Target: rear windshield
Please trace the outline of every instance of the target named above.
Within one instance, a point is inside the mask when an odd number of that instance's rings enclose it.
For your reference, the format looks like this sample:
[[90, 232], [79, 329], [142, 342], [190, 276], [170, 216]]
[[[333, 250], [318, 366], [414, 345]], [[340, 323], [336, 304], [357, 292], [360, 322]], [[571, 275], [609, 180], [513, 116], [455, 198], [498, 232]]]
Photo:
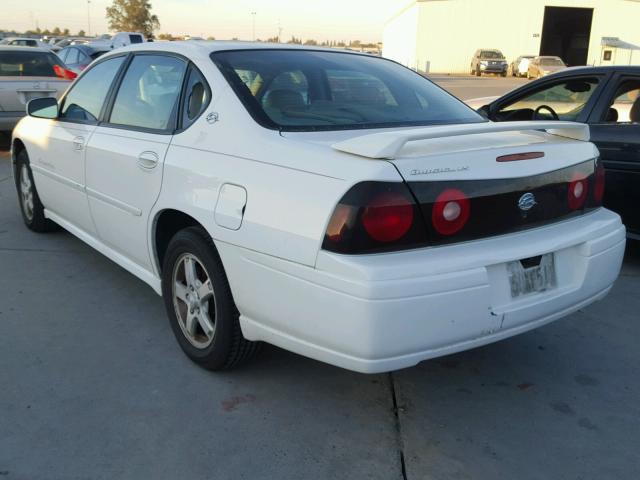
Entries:
[[491, 59], [502, 59], [505, 57], [498, 51], [481, 51], [481, 53], [480, 58]]
[[131, 44], [135, 44], [142, 43], [142, 37], [139, 35], [129, 35], [130, 42]]
[[543, 58], [540, 60], [540, 64], [546, 66], [564, 66], [564, 63], [558, 58]]
[[393, 62], [375, 57], [337, 52], [282, 50], [266, 50], [213, 52], [212, 58], [256, 121], [269, 128], [292, 131], [338, 130], [480, 122], [485, 121], [478, 114], [422, 76]]
[[35, 76], [56, 77], [53, 66], [57, 65], [62, 66], [61, 62], [54, 54], [43, 52], [34, 52], [18, 51], [14, 52], [4, 51], [0, 51], [0, 76], [10, 76], [31, 77]]

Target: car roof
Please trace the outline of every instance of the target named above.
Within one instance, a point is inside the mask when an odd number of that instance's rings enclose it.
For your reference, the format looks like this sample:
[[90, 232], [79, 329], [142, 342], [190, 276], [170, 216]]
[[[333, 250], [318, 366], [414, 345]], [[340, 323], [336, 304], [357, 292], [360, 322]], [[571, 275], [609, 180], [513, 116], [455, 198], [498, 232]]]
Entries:
[[623, 73], [640, 74], [640, 64], [635, 66], [580, 66], [570, 67], [547, 77], [546, 78], [554, 77], [571, 76], [575, 74], [587, 74], [610, 73], [618, 72], [619, 73]]
[[86, 53], [89, 52], [99, 52], [97, 51], [104, 52], [111, 51], [110, 46], [106, 45], [84, 44], [75, 44], [66, 46], [61, 50], [67, 50], [73, 48], [77, 48]]
[[32, 52], [53, 53], [49, 49], [41, 47], [16, 46], [12, 45], [0, 45], [0, 51], [15, 51]]
[[360, 52], [320, 47], [303, 46], [299, 45], [275, 43], [242, 41], [212, 41], [190, 40], [188, 41], [176, 41], [148, 42], [126, 46], [113, 50], [114, 53], [129, 51], [162, 51], [186, 54], [190, 53], [205, 54], [207, 55], [214, 52], [236, 50], [265, 50], [269, 49], [319, 51], [352, 53], [353, 54], [360, 54]]

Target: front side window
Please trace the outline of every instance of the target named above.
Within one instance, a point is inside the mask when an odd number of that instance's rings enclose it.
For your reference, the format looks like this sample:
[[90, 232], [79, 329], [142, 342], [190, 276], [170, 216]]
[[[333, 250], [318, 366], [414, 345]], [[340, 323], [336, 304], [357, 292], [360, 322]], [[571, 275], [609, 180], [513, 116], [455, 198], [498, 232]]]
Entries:
[[578, 117], [597, 88], [599, 83], [598, 78], [587, 78], [566, 80], [546, 86], [534, 92], [530, 93], [510, 104], [501, 108], [498, 115], [501, 121], [514, 120], [521, 120], [542, 119], [548, 120], [555, 119], [554, 112], [560, 120], [575, 121]]
[[7, 76], [30, 77], [38, 76], [47, 77], [57, 77], [53, 66], [63, 66], [57, 56], [51, 53], [18, 51], [14, 52], [4, 50], [0, 52], [0, 77]]
[[113, 124], [155, 130], [170, 130], [175, 122], [177, 105], [186, 68], [186, 62], [176, 57], [157, 55], [138, 55], [133, 59], [124, 76], [113, 106], [109, 122]]
[[213, 53], [211, 57], [248, 110], [261, 125], [269, 128], [292, 131], [334, 130], [378, 128], [481, 122], [485, 120], [468, 107], [423, 77], [393, 62], [375, 57], [346, 53], [303, 50], [264, 50], [222, 51]]
[[96, 65], [85, 73], [74, 85], [64, 99], [61, 110], [60, 119], [86, 123], [96, 123], [98, 119], [106, 97], [111, 86], [118, 72], [126, 57], [122, 56], [120, 57], [112, 58]]

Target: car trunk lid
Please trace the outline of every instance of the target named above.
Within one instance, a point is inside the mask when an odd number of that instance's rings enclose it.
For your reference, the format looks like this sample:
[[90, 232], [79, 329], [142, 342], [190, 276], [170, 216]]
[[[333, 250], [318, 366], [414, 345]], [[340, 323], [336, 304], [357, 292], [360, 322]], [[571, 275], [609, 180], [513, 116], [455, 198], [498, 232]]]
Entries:
[[68, 80], [60, 79], [53, 77], [29, 77], [7, 76], [0, 76], [0, 110], [8, 112], [24, 112], [26, 105], [31, 99], [45, 97], [54, 97], [58, 98], [63, 93], [70, 83]]

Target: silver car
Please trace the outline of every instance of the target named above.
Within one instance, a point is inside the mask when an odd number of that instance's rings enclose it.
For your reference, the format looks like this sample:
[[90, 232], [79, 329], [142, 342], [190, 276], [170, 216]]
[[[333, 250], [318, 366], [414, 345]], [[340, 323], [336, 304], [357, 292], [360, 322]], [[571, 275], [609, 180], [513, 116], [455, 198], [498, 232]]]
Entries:
[[48, 50], [34, 47], [0, 46], [0, 132], [10, 133], [19, 120], [25, 115], [26, 104], [32, 99], [42, 97], [59, 97], [70, 83], [69, 79], [61, 78], [55, 71], [64, 72], [65, 66], [55, 54]]

